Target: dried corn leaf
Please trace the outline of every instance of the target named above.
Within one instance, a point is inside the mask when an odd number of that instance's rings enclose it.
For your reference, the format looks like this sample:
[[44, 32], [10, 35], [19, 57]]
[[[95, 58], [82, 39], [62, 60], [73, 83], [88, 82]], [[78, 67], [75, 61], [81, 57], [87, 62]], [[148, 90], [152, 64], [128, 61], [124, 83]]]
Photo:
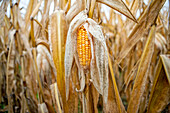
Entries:
[[30, 88], [24, 87], [25, 91], [24, 92], [25, 97], [27, 106], [29, 112], [33, 113], [37, 113], [38, 111], [38, 103], [37, 102], [31, 94], [32, 92], [32, 90], [28, 89]]
[[51, 76], [47, 75], [50, 73], [51, 73], [50, 60], [47, 59], [52, 57], [51, 56], [47, 48], [44, 46], [40, 44], [37, 46], [37, 54], [38, 52], [37, 57], [36, 61], [37, 60], [38, 71], [41, 78], [41, 81], [43, 85], [45, 81], [45, 79], [50, 86], [51, 83]]
[[91, 0], [90, 8], [89, 13], [89, 18], [92, 18], [93, 16], [94, 9], [96, 4], [96, 0]]
[[138, 24], [136, 24], [134, 28], [130, 34], [127, 41], [126, 41], [121, 50], [121, 52], [120, 52], [118, 57], [116, 63], [120, 63], [122, 60], [122, 59], [126, 57], [129, 52], [134, 46], [142, 37], [144, 33], [146, 33], [150, 26], [152, 24], [159, 13], [160, 10], [164, 4], [166, 0], [153, 0], [152, 2], [141, 16], [139, 19]]
[[99, 94], [95, 87], [92, 85], [90, 87], [91, 92], [92, 92], [90, 96], [92, 95], [91, 99], [93, 100], [92, 104], [93, 103], [92, 107], [93, 105], [94, 111], [93, 109], [94, 113], [98, 113], [98, 109], [97, 105], [98, 107]]
[[30, 0], [27, 10], [26, 14], [25, 15], [25, 29], [29, 28], [28, 27], [29, 22], [30, 24], [30, 17], [33, 10], [34, 0]]
[[0, 28], [2, 26], [5, 14], [5, 12], [2, 6], [0, 8]]
[[65, 42], [67, 34], [67, 27], [66, 20], [65, 16], [64, 11], [60, 10], [56, 10], [51, 16], [50, 20], [49, 33], [50, 34], [49, 36], [51, 52], [53, 57], [53, 59], [57, 72], [57, 76], [56, 81], [57, 79], [57, 85], [60, 93], [62, 97], [64, 111], [66, 112], [67, 108], [66, 102], [65, 80], [65, 76], [64, 63], [65, 47]]
[[[51, 86], [47, 86], [45, 83], [44, 86], [44, 90], [43, 88], [44, 92], [44, 101], [47, 107], [49, 112], [52, 113], [54, 113], [55, 112], [53, 106], [52, 100], [52, 96], [49, 88]], [[48, 76], [48, 75], [47, 74], [47, 76]]]
[[14, 78], [15, 73], [14, 75], [15, 61], [15, 52], [16, 54], [15, 45], [15, 38], [14, 34], [16, 33], [16, 30], [13, 30], [9, 32], [9, 37], [10, 43], [8, 57], [7, 61], [6, 76], [6, 82], [7, 86], [5, 87], [7, 87], [6, 91], [8, 98], [8, 110], [9, 112], [13, 112], [12, 104], [13, 104], [11, 95], [12, 91], [12, 88], [13, 90], [15, 83], [14, 85], [14, 80], [15, 76]]
[[42, 0], [39, 1], [39, 2], [34, 9], [31, 14], [30, 18], [34, 18], [35, 16], [38, 12], [42, 2]]
[[85, 9], [83, 7], [84, 4], [82, 4], [82, 0], [77, 0], [71, 7], [67, 13], [66, 16], [66, 18], [69, 24], [73, 19], [73, 18], [79, 14], [79, 12], [80, 12]]
[[60, 113], [62, 113], [62, 108], [61, 110], [62, 103], [59, 103], [63, 101], [60, 101], [61, 99], [59, 95], [57, 84], [58, 83], [54, 83], [50, 85], [50, 88], [53, 102], [55, 106], [55, 109]]
[[[100, 88], [99, 92], [101, 90], [103, 97], [105, 103], [107, 103], [108, 93], [108, 83], [109, 85], [108, 76], [108, 62], [105, 49], [102, 45], [102, 43], [95, 39], [94, 40], [94, 44], [95, 54], [97, 69], [97, 70], [99, 74]], [[99, 78], [94, 78], [97, 79], [93, 81], [95, 81]], [[96, 90], [98, 88], [97, 86]]]
[[[119, 105], [117, 103], [117, 96], [115, 94], [114, 84], [113, 84], [111, 76], [109, 76], [109, 84], [108, 95], [108, 99], [107, 104], [104, 105], [104, 113], [108, 113], [112, 112], [116, 113], [120, 113], [119, 106], [118, 108]], [[123, 105], [122, 101], [120, 101], [121, 110], [121, 113], [126, 113], [125, 109]], [[120, 100], [120, 96], [118, 97], [119, 99]]]
[[[148, 95], [150, 92], [150, 87], [149, 80], [149, 75], [148, 77], [148, 78], [147, 78], [145, 87], [144, 92], [141, 98], [139, 109], [139, 113], [144, 113], [146, 109], [148, 101]], [[149, 74], [150, 76], [151, 71], [149, 69]]]
[[170, 55], [161, 55], [162, 64], [163, 64], [165, 71], [169, 84], [170, 84]]
[[135, 15], [136, 14], [138, 9], [139, 9], [139, 0], [134, 0], [131, 2], [130, 9], [133, 15], [134, 14]]
[[135, 67], [134, 65], [128, 75], [128, 77], [125, 81], [124, 84], [126, 85], [125, 90], [126, 92], [127, 87], [128, 87], [130, 82], [133, 80], [134, 80], [136, 72], [137, 72], [137, 68], [140, 61], [139, 59], [136, 64], [135, 63]]
[[155, 25], [153, 25], [150, 31], [150, 33], [148, 37], [147, 41], [145, 45], [144, 51], [143, 51], [142, 55], [138, 69], [137, 74], [135, 80], [135, 81], [131, 95], [130, 100], [128, 107], [128, 108], [127, 112], [131, 113], [132, 112], [137, 113], [140, 105], [141, 98], [144, 92], [147, 79], [147, 78], [149, 74], [150, 65], [152, 56], [153, 55], [154, 47], [155, 31]]
[[156, 69], [155, 78], [153, 84], [153, 85], [150, 96], [149, 103], [147, 111], [147, 113], [160, 113], [166, 106], [167, 105], [169, 104], [170, 100], [170, 95], [169, 97], [170, 91], [170, 80], [169, 82], [170, 75], [170, 71], [169, 73], [170, 67], [170, 56], [168, 55], [161, 55], [159, 60], [158, 65]]
[[[94, 44], [94, 48], [96, 63], [99, 76], [100, 89], [98, 88], [99, 87], [95, 88], [102, 92], [102, 94], [104, 98], [104, 102], [107, 103], [108, 91], [108, 58], [106, 53], [107, 51], [106, 43], [104, 38], [103, 33], [100, 26], [93, 20], [89, 18], [87, 20], [89, 24], [88, 28], [89, 32], [93, 35], [94, 39], [93, 37]], [[98, 84], [94, 84], [94, 86], [98, 86], [96, 85]], [[93, 74], [92, 76], [94, 77]], [[97, 77], [96, 80], [98, 79]]]
[[91, 59], [91, 63], [90, 68], [91, 66], [91, 72], [90, 70], [91, 74], [91, 81], [96, 89], [101, 95], [102, 93], [102, 91], [100, 87], [100, 81], [99, 76], [98, 69], [96, 65], [96, 61], [93, 59]]
[[83, 69], [81, 69], [81, 71], [80, 69], [78, 73], [79, 73], [80, 87], [80, 89], [76, 89], [77, 92], [82, 92], [84, 90], [85, 86], [85, 74]]
[[78, 72], [78, 70], [76, 65], [74, 62], [72, 70], [72, 79], [70, 80], [70, 84], [69, 95], [67, 103], [69, 105], [68, 109], [70, 110], [67, 110], [71, 113], [78, 113], [78, 106], [79, 108], [78, 103], [79, 101], [78, 94], [75, 90], [75, 88], [77, 85], [78, 76], [77, 78]]
[[126, 5], [122, 0], [98, 0], [96, 1], [104, 4], [116, 10], [124, 15], [135, 22], [137, 22], [137, 21]]

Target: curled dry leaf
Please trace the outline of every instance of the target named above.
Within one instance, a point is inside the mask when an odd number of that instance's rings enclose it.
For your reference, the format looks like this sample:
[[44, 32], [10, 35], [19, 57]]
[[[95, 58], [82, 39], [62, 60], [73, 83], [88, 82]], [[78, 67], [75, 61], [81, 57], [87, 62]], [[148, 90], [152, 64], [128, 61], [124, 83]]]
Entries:
[[15, 78], [14, 76], [15, 60], [15, 38], [14, 34], [16, 33], [16, 30], [13, 30], [9, 32], [9, 35], [10, 43], [8, 57], [7, 61], [6, 78], [7, 88], [6, 92], [8, 97], [8, 104], [9, 102], [8, 106], [8, 110], [9, 112], [13, 112], [12, 105], [12, 97], [10, 96], [12, 92], [12, 90], [14, 87], [14, 82]]
[[76, 2], [74, 2], [74, 3], [67, 13], [66, 16], [66, 20], [67, 18], [68, 23], [70, 23], [74, 17], [78, 14], [80, 14], [78, 13], [85, 9], [83, 8], [84, 4], [82, 4], [82, 2], [84, 0], [76, 0]]
[[114, 9], [123, 14], [127, 17], [135, 22], [137, 22], [137, 21], [126, 5], [122, 0], [98, 0], [96, 1], [104, 4]]
[[126, 57], [129, 52], [134, 46], [142, 37], [148, 30], [150, 26], [155, 20], [155, 19], [159, 13], [159, 12], [164, 4], [166, 0], [153, 0], [152, 2], [144, 12], [139, 18], [138, 24], [135, 25], [134, 28], [128, 37], [128, 39], [124, 45], [123, 46], [116, 61], [116, 63], [120, 64], [119, 63], [123, 60], [122, 59]]
[[[108, 58], [106, 55], [107, 49], [103, 33], [100, 26], [93, 20], [89, 18], [87, 18], [87, 10], [85, 10], [81, 12], [71, 21], [70, 26], [68, 32], [66, 44], [65, 59], [65, 67], [66, 83], [69, 85], [68, 83], [69, 82], [69, 78], [71, 75], [71, 71], [73, 60], [74, 55], [75, 57], [75, 59], [78, 66], [79, 70], [81, 88], [82, 89], [78, 91], [83, 91], [84, 89], [85, 83], [85, 79], [84, 75], [86, 75], [90, 70], [91, 74], [92, 82], [96, 88], [98, 92], [104, 96], [105, 103], [106, 101], [107, 103], [108, 85]], [[82, 27], [83, 25], [85, 32], [87, 31], [88, 40], [90, 41], [91, 53], [92, 59], [90, 66], [92, 67], [96, 67], [96, 68], [89, 70], [89, 69], [88, 65], [87, 67], [82, 66], [80, 62], [80, 56], [77, 56], [78, 48], [76, 48], [76, 43], [77, 33], [80, 27]], [[66, 95], [68, 98], [68, 92], [69, 86], [68, 87], [66, 84], [66, 91], [67, 95]], [[93, 75], [97, 73], [99, 74], [97, 75]], [[76, 59], [79, 58], [78, 60]], [[99, 80], [98, 78], [99, 76]]]
[[40, 44], [37, 46], [37, 54], [38, 52], [37, 57], [36, 61], [37, 60], [38, 71], [42, 81], [43, 84], [45, 81], [45, 79], [49, 86], [51, 83], [51, 76], [47, 75], [50, 73], [51, 73], [51, 68], [50, 70], [51, 66], [50, 67], [51, 58], [50, 60], [51, 56], [48, 50], [44, 45]]
[[135, 81], [131, 95], [130, 100], [128, 107], [128, 110], [126, 110], [130, 113], [133, 112], [137, 113], [139, 108], [139, 105], [141, 101], [141, 98], [144, 92], [147, 81], [147, 80], [149, 73], [150, 66], [151, 60], [154, 50], [154, 46], [155, 32], [155, 26], [154, 24], [151, 28], [150, 33], [147, 40], [142, 56], [140, 61], [137, 73], [135, 80]]
[[50, 88], [53, 102], [55, 105], [56, 106], [54, 106], [56, 110], [60, 113], [62, 113], [61, 105], [62, 106], [61, 104], [63, 104], [59, 102], [63, 102], [59, 100], [61, 99], [58, 92], [58, 90], [57, 83], [54, 83], [50, 85]]
[[158, 48], [162, 50], [166, 50], [165, 46], [166, 46], [167, 43], [165, 37], [161, 36], [163, 35], [159, 33], [156, 33], [155, 39], [155, 43]]
[[166, 106], [167, 105], [169, 104], [170, 98], [169, 93], [170, 95], [170, 71], [169, 73], [170, 67], [170, 56], [168, 55], [161, 55], [159, 60], [158, 65], [156, 69], [155, 77], [151, 91], [149, 102], [148, 106], [147, 113], [158, 113], [162, 112], [162, 111]]
[[28, 111], [32, 113], [37, 113], [38, 111], [38, 103], [36, 99], [35, 99], [31, 93], [32, 93], [32, 89], [31, 91], [28, 87], [24, 87], [24, 93], [27, 105]]

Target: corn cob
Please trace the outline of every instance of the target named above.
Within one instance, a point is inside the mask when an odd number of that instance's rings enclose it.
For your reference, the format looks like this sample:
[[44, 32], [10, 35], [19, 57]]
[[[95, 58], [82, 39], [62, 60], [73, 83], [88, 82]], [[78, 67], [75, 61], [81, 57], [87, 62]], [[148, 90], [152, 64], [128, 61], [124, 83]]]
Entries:
[[82, 26], [78, 29], [77, 38], [77, 49], [79, 61], [80, 65], [84, 68], [88, 67], [90, 63], [91, 59], [91, 50], [90, 41], [89, 41], [86, 29], [85, 30], [84, 26]]

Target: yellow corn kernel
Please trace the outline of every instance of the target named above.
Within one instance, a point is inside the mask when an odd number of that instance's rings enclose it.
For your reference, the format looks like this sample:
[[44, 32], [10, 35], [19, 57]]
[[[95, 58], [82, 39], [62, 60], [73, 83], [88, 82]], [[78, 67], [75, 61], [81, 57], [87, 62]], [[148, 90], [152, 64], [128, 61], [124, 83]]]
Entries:
[[82, 26], [78, 29], [77, 38], [77, 49], [79, 61], [80, 65], [84, 68], [88, 67], [90, 63], [91, 59], [91, 50], [90, 41], [89, 41], [86, 29], [85, 30], [84, 26]]

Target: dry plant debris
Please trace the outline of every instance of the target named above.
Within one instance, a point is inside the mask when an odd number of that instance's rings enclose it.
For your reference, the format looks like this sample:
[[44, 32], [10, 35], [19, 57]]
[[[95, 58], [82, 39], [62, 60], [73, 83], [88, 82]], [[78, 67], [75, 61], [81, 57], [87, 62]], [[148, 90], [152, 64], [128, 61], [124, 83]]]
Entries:
[[[170, 7], [163, 7], [168, 0], [138, 0], [47, 0], [29, 0], [25, 7], [22, 8], [23, 0], [1, 0], [0, 3], [0, 112], [9, 113], [16, 113], [20, 112], [25, 113], [89, 113], [147, 113], [170, 113]], [[109, 11], [103, 11], [103, 7], [109, 8]], [[23, 15], [23, 9], [25, 12]]]

